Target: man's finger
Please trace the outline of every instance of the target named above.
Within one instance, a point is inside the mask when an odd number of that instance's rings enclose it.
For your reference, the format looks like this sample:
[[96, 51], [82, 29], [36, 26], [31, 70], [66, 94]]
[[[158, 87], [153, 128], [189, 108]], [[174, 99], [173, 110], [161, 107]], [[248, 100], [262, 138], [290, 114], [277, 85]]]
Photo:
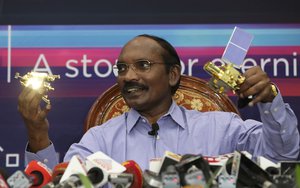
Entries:
[[269, 92], [268, 88], [266, 88], [263, 90], [255, 96], [255, 97], [249, 104], [249, 106], [253, 106], [259, 102], [264, 101], [262, 100], [266, 98], [267, 95], [268, 97]]
[[39, 114], [39, 119], [42, 120], [46, 118], [47, 116], [47, 115], [51, 109], [51, 106], [52, 105], [48, 104], [45, 106], [46, 107], [42, 109]]

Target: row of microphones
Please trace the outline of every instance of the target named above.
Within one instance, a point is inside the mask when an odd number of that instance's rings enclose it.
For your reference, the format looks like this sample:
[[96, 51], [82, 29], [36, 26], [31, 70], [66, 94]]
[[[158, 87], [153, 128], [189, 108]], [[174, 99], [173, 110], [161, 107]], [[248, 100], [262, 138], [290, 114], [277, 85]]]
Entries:
[[[300, 169], [299, 162], [297, 161], [280, 161], [279, 163], [275, 163], [262, 156], [259, 156], [255, 158], [252, 158], [252, 155], [247, 152], [243, 152], [235, 151], [232, 157], [229, 158], [226, 163], [226, 174], [221, 174], [218, 178], [219, 187], [226, 186], [230, 184], [232, 188], [237, 187], [252, 187], [257, 188], [261, 187], [266, 188], [286, 188], [284, 187], [294, 188], [299, 187]], [[299, 170], [297, 173], [297, 166]], [[298, 176], [298, 181], [296, 177], [296, 176]]]
[[[293, 188], [300, 187], [297, 183], [300, 184], [300, 162], [282, 161], [276, 164], [263, 157], [252, 158], [252, 155], [245, 151], [241, 152], [237, 151], [233, 153], [213, 157], [201, 156], [203, 155], [186, 154], [181, 156], [168, 151], [167, 151], [160, 161], [155, 160], [150, 162], [149, 168], [143, 172], [143, 176], [144, 182], [143, 187], [150, 188], [184, 188], [193, 187], [198, 188], [202, 187], [209, 188], [237, 188], [241, 187], [262, 188], [276, 188], [289, 187]], [[296, 176], [298, 176], [298, 180], [296, 182]]]
[[[213, 157], [191, 154], [179, 155], [166, 150], [163, 157], [159, 160], [150, 161], [149, 169], [142, 171], [137, 163], [132, 160], [128, 160], [120, 164], [105, 154], [99, 151], [83, 159], [76, 155], [73, 156], [69, 162], [60, 163], [51, 170], [43, 163], [36, 161], [31, 161], [26, 167], [24, 171], [19, 170], [8, 177], [0, 168], [0, 188], [85, 188], [102, 187], [108, 185], [113, 188], [198, 188], [232, 188], [241, 187], [266, 188], [297, 187], [296, 177], [300, 177], [300, 169], [299, 162], [281, 161], [279, 165], [272, 162], [263, 157], [257, 157], [257, 161], [254, 161], [249, 153], [236, 151], [234, 153]], [[298, 174], [295, 172], [298, 167]]]
[[235, 151], [233, 156], [227, 161], [226, 166], [228, 174], [223, 174], [218, 177], [221, 185], [226, 185], [232, 182], [232, 184], [236, 184], [237, 187], [253, 187], [274, 188], [276, 187], [272, 181], [270, 175], [266, 171], [262, 169], [259, 165], [249, 158], [248, 153], [245, 154], [241, 152]]
[[74, 155], [69, 162], [60, 163], [53, 168], [53, 170], [49, 169], [46, 165], [38, 161], [31, 161], [26, 167], [24, 171], [18, 170], [7, 178], [4, 172], [0, 171], [0, 188], [80, 188], [102, 187], [108, 184], [110, 187], [117, 188], [142, 188], [143, 182], [142, 171], [137, 163], [131, 160], [126, 161], [121, 164], [112, 159], [102, 152], [97, 152], [83, 159], [78, 156]]
[[143, 174], [144, 182], [144, 187], [149, 188], [170, 188], [193, 187], [198, 187], [196, 188], [205, 187], [214, 187], [216, 184], [213, 174], [206, 159], [201, 155], [196, 155], [188, 154], [181, 156], [176, 154], [169, 151], [166, 151], [160, 163], [156, 164], [150, 164], [150, 169], [145, 170]]
[[[72, 157], [63, 173], [61, 173], [56, 176], [60, 180], [57, 182], [53, 181], [47, 184], [44, 188], [75, 188], [82, 187], [86, 188], [95, 187], [101, 187], [107, 183], [108, 183], [108, 178], [109, 174], [113, 171], [117, 173], [122, 173], [125, 169], [122, 165], [117, 163], [102, 152], [97, 152], [87, 157], [84, 161], [79, 156], [75, 155]], [[53, 169], [59, 169], [58, 167]]]
[[[142, 172], [138, 164], [131, 160], [126, 161], [121, 164], [112, 159], [104, 153], [100, 152], [97, 152], [87, 157], [84, 161], [76, 155], [72, 157], [68, 164], [68, 167], [64, 171], [58, 183], [53, 185], [48, 184], [45, 188], [59, 188], [92, 187], [101, 187], [107, 184], [114, 188], [142, 188], [143, 180], [142, 176]], [[53, 184], [53, 182], [50, 183]]]

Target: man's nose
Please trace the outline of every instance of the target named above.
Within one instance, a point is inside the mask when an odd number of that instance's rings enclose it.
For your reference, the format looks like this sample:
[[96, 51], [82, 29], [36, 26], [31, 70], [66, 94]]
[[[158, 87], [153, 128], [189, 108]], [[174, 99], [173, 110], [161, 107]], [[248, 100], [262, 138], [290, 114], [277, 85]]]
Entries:
[[124, 78], [125, 76], [125, 80], [129, 81], [130, 80], [137, 80], [139, 77], [133, 64], [129, 64], [129, 66], [127, 72], [126, 71]]

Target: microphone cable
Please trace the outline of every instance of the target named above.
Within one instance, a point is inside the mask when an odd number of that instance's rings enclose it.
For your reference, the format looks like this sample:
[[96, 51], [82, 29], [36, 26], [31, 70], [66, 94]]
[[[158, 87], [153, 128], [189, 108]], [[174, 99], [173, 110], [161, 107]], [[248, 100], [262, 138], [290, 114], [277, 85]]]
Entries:
[[158, 138], [158, 134], [159, 126], [156, 122], [154, 123], [153, 123], [151, 127], [152, 127], [152, 130], [148, 132], [149, 135], [154, 136], [154, 146], [155, 158], [156, 156], [156, 146], [157, 142], [156, 144]]

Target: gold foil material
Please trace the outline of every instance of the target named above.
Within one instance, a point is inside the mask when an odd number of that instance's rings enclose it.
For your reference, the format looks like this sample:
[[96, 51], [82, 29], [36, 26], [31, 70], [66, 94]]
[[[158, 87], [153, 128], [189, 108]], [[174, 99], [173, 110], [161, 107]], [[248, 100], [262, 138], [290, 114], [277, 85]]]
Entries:
[[213, 62], [209, 62], [204, 65], [204, 70], [209, 73], [212, 77], [210, 81], [210, 84], [217, 92], [222, 93], [231, 90], [235, 91], [240, 89], [239, 85], [240, 86], [243, 83], [245, 79], [237, 69], [235, 69], [232, 63], [226, 63], [225, 65], [221, 66], [216, 66]]
[[49, 82], [52, 82], [56, 80], [54, 79], [60, 79], [60, 75], [50, 75], [46, 73], [42, 72], [29, 72], [23, 76], [19, 76], [21, 75], [18, 73], [15, 74], [15, 78], [20, 80], [21, 85], [22, 85], [25, 87], [29, 87], [34, 90], [38, 90], [41, 94], [44, 93], [44, 94], [42, 97], [43, 101], [48, 104], [50, 104], [50, 100], [48, 99], [48, 95], [45, 94], [49, 91], [55, 90], [54, 89]]

